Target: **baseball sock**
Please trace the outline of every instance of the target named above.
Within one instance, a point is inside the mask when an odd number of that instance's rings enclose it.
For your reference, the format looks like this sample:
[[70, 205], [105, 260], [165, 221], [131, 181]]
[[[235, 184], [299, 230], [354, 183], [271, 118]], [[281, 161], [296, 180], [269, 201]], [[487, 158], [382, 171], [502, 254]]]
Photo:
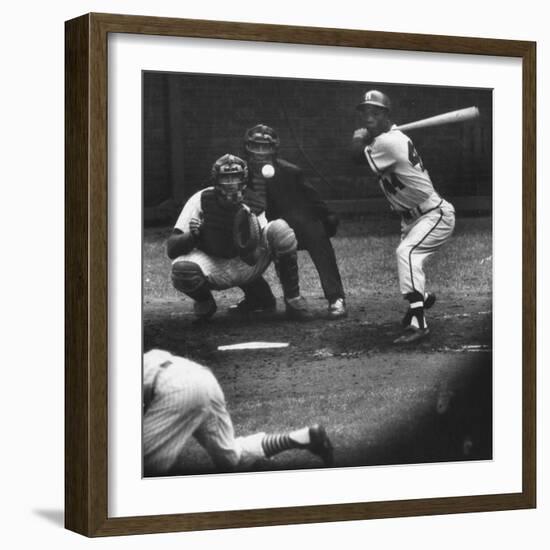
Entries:
[[262, 447], [267, 458], [289, 449], [302, 448], [310, 443], [309, 427], [304, 428], [287, 433], [271, 434], [266, 434], [262, 441]]
[[409, 326], [423, 329], [427, 328], [427, 325], [424, 313], [424, 303], [425, 295], [424, 295], [416, 291], [410, 293], [405, 296], [409, 303], [409, 309], [410, 319]]
[[410, 308], [411, 318], [410, 326], [417, 328], [427, 328], [427, 325], [425, 317], [424, 312], [423, 302], [416, 302], [410, 304]]

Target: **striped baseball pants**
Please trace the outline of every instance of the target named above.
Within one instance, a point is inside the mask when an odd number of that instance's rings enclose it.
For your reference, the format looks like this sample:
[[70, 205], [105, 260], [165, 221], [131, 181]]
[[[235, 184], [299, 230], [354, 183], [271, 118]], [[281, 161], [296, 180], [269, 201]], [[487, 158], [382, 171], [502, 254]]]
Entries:
[[196, 249], [173, 260], [173, 265], [181, 261], [193, 262], [198, 265], [206, 278], [210, 289], [215, 290], [222, 290], [239, 286], [245, 286], [260, 277], [269, 266], [272, 260], [278, 255], [295, 251], [297, 246], [296, 239], [294, 232], [283, 219], [278, 219], [269, 222], [262, 230], [259, 247], [259, 256], [255, 265], [251, 266], [244, 262], [240, 257], [224, 258], [210, 256], [201, 250]]
[[190, 437], [195, 437], [208, 453], [217, 468], [223, 472], [246, 468], [265, 455], [261, 444], [265, 433], [258, 433], [236, 439], [231, 418], [227, 409], [223, 392], [216, 378], [209, 369], [187, 359], [171, 355], [161, 350], [152, 350], [144, 356], [143, 388], [144, 392], [143, 438], [143, 454], [144, 472], [145, 476], [166, 475], [182, 463], [182, 452]]

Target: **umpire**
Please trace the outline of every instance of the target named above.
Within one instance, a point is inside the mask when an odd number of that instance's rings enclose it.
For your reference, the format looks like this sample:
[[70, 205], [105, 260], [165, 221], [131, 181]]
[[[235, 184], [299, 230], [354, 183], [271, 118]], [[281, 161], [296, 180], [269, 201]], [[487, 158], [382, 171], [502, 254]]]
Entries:
[[[265, 202], [267, 220], [284, 219], [295, 232], [299, 249], [307, 250], [317, 270], [328, 306], [329, 318], [335, 319], [347, 316], [344, 290], [330, 238], [335, 235], [339, 222], [337, 216], [331, 212], [314, 187], [305, 180], [303, 171], [297, 166], [277, 156], [280, 143], [276, 130], [263, 124], [258, 124], [245, 132], [245, 154], [249, 169], [250, 186]], [[241, 287], [245, 293], [245, 298], [234, 308], [243, 313], [273, 309], [275, 305], [275, 299], [265, 279], [261, 278], [249, 285]]]

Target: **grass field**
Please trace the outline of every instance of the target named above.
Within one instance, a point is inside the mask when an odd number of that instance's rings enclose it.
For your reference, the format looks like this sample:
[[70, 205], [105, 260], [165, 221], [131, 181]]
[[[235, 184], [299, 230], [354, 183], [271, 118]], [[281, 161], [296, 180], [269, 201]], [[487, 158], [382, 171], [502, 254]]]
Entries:
[[[146, 229], [143, 255], [144, 273], [144, 349], [159, 347], [209, 365], [222, 385], [238, 435], [258, 431], [281, 431], [319, 421], [325, 424], [336, 449], [336, 466], [352, 466], [492, 458], [492, 300], [492, 238], [490, 218], [458, 218], [454, 239], [432, 258], [426, 269], [429, 288], [439, 296], [435, 307], [429, 311], [430, 338], [415, 346], [396, 349], [392, 342], [401, 330], [399, 323], [405, 305], [398, 292], [394, 250], [399, 240], [397, 221], [385, 218], [344, 220], [333, 242], [349, 304], [349, 318], [332, 322], [325, 318], [326, 305], [315, 270], [306, 252], [299, 252], [301, 287], [317, 316], [313, 322], [301, 324], [285, 320], [279, 299], [279, 311], [265, 318], [235, 319], [225, 309], [242, 296], [238, 288], [215, 293], [219, 311], [208, 325], [195, 324], [190, 300], [173, 289], [170, 280], [170, 263], [165, 254], [164, 242], [171, 229]], [[319, 468], [320, 462], [306, 453], [288, 452], [256, 466], [260, 469]], [[193, 441], [185, 451], [178, 473], [212, 472], [212, 466], [205, 452]], [[216, 348], [222, 344], [260, 340], [289, 342], [289, 348], [264, 351], [221, 352]], [[282, 295], [272, 267], [266, 273], [277, 297]]]
[[[395, 295], [397, 291], [397, 277], [394, 250], [399, 241], [399, 224], [395, 219], [381, 218], [366, 218], [357, 220], [344, 220], [333, 243], [337, 256], [340, 272], [348, 295]], [[490, 218], [458, 218], [454, 238], [442, 251], [433, 256], [427, 269], [430, 289], [440, 294], [487, 293], [491, 292], [492, 270], [492, 235]], [[172, 286], [170, 279], [170, 262], [166, 256], [164, 243], [172, 228], [154, 228], [145, 231], [143, 255], [144, 267], [144, 296], [145, 302], [182, 296]], [[305, 295], [314, 297], [320, 295], [318, 276], [307, 252], [300, 251], [300, 276], [302, 289]], [[266, 275], [275, 290], [279, 286], [274, 269], [269, 268]]]

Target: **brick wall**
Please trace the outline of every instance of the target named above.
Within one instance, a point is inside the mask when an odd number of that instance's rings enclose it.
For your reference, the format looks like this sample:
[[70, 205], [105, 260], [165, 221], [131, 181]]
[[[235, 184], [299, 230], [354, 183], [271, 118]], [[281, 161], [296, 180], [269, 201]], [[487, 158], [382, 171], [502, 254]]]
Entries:
[[208, 182], [210, 168], [215, 159], [227, 152], [241, 155], [243, 135], [246, 129], [260, 122], [276, 127], [281, 138], [280, 156], [300, 165], [325, 198], [338, 200], [379, 196], [378, 187], [366, 168], [356, 166], [350, 161], [349, 146], [352, 131], [360, 125], [355, 106], [367, 89], [376, 88], [388, 93], [393, 103], [393, 120], [398, 124], [412, 121], [468, 106], [477, 105], [483, 115], [477, 123], [466, 123], [409, 132], [437, 188], [446, 196], [469, 195], [491, 195], [492, 165], [492, 96], [490, 90], [367, 83], [176, 74], [146, 73], [144, 77], [144, 200], [148, 207], [170, 198], [181, 202]]

